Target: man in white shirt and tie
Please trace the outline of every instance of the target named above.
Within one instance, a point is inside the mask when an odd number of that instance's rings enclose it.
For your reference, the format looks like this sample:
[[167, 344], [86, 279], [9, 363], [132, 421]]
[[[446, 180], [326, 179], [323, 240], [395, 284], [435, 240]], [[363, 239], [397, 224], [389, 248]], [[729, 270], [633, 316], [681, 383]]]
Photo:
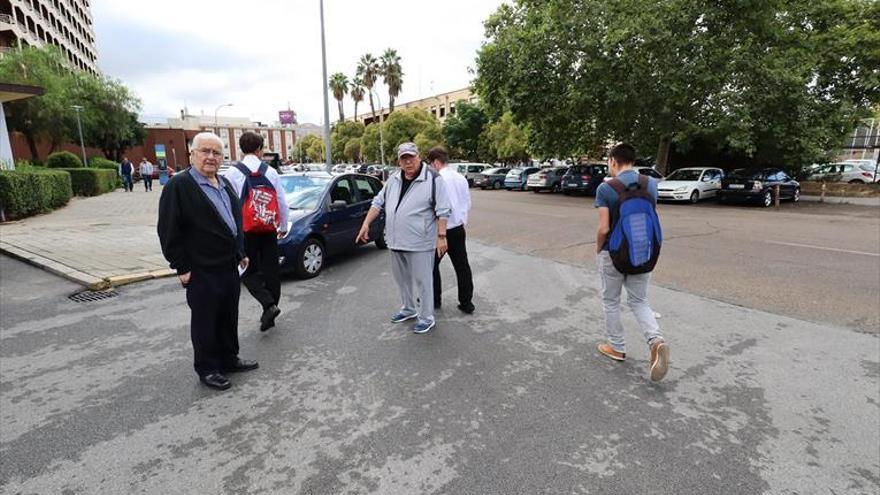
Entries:
[[[447, 189], [448, 196], [452, 211], [447, 224], [447, 235], [448, 255], [452, 262], [456, 274], [458, 290], [458, 309], [469, 314], [473, 313], [475, 309], [473, 302], [473, 278], [467, 255], [465, 229], [471, 204], [469, 186], [466, 178], [448, 165], [448, 152], [441, 145], [431, 149], [427, 155], [427, 161], [442, 177]], [[440, 308], [442, 299], [441, 294], [442, 287], [439, 266], [442, 259], [436, 256], [433, 274], [434, 294], [434, 308]]]

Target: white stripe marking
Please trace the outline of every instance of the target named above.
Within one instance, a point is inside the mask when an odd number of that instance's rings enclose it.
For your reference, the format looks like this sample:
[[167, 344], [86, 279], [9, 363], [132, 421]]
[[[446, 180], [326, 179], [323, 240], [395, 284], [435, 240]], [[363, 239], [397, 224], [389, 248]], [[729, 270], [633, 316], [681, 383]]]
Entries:
[[845, 253], [878, 257], [880, 257], [880, 254], [867, 252], [848, 250], [833, 248], [802, 244], [781, 242], [775, 241], [764, 241], [771, 244], [773, 244], [806, 248]]

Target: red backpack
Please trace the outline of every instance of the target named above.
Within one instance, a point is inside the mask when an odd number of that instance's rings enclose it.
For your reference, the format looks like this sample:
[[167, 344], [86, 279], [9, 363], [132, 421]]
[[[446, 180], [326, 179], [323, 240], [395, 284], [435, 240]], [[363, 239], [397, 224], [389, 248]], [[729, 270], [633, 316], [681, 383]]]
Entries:
[[265, 175], [269, 165], [263, 161], [256, 172], [251, 172], [249, 168], [239, 161], [235, 166], [246, 178], [241, 193], [243, 232], [251, 234], [263, 234], [276, 233], [280, 219], [280, 214], [276, 189]]

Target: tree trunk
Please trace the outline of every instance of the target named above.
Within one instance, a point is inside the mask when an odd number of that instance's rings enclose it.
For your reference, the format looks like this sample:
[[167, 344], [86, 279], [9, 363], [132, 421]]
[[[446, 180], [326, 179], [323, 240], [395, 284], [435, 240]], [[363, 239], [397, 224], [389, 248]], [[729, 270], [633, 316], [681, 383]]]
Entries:
[[395, 100], [394, 96], [389, 95], [389, 114], [393, 112], [394, 110], [394, 106]]
[[36, 142], [32, 133], [26, 132], [24, 134], [30, 150], [33, 162], [39, 161], [38, 152]]
[[343, 106], [343, 104], [341, 100], [338, 100], [339, 120], [340, 122], [344, 121]]
[[671, 146], [671, 136], [662, 136], [658, 148], [656, 163], [657, 171], [663, 175], [667, 175], [669, 154]]
[[372, 122], [376, 122], [376, 113], [374, 105], [374, 103], [372, 95], [372, 91], [370, 91], [369, 94], [370, 107], [371, 107]]
[[356, 121], [357, 119], [357, 115], [358, 101], [355, 100], [354, 105], [354, 117]]

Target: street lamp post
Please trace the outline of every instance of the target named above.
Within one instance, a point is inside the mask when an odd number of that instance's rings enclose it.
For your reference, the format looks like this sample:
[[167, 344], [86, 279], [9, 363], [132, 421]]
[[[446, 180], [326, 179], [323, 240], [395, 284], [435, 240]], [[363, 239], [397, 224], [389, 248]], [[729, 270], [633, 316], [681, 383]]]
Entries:
[[218, 113], [219, 109], [226, 107], [230, 107], [234, 105], [231, 103], [225, 103], [227, 104], [222, 104], [218, 106], [215, 110], [214, 115], [214, 123], [215, 127], [217, 126], [218, 118]]
[[320, 0], [321, 41], [322, 55], [323, 92], [324, 110], [324, 129], [325, 161], [326, 171], [329, 173], [332, 167], [331, 154], [330, 129], [328, 84], [325, 40], [324, 17], [323, 0]]
[[80, 112], [83, 107], [80, 105], [72, 105], [72, 107], [75, 111], [77, 120], [78, 131], [81, 147], [83, 166], [86, 167], [88, 166], [84, 144], [84, 142], [81, 125]]
[[371, 91], [375, 96], [377, 100], [380, 107], [380, 123], [379, 127], [380, 143], [380, 147], [381, 161], [383, 166], [386, 165], [384, 153], [384, 140], [383, 133], [384, 113], [380, 97], [378, 93], [371, 87]]

